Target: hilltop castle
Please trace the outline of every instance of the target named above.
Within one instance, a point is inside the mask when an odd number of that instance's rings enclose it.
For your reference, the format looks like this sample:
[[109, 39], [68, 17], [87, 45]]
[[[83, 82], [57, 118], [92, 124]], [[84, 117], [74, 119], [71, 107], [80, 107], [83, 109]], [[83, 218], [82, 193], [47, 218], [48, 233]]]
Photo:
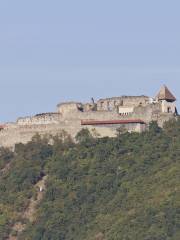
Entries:
[[88, 128], [91, 132], [95, 129], [99, 136], [107, 136], [114, 137], [118, 128], [122, 127], [130, 132], [134, 131], [141, 132], [145, 130], [151, 121], [157, 121], [160, 127], [164, 122], [169, 120], [177, 115], [177, 111], [175, 103], [176, 99], [166, 86], [162, 86], [159, 92], [155, 98], [142, 95], [143, 96], [125, 96], [101, 99], [96, 102], [92, 98], [92, 102], [84, 104], [79, 102], [71, 102], [61, 103], [57, 105], [57, 111], [52, 113], [46, 113], [38, 114], [32, 117], [19, 118], [15, 123], [7, 123], [0, 126], [0, 146], [12, 147], [17, 143], [27, 143], [37, 132], [41, 135], [49, 134], [56, 135], [63, 130], [70, 134], [73, 138], [82, 128]]

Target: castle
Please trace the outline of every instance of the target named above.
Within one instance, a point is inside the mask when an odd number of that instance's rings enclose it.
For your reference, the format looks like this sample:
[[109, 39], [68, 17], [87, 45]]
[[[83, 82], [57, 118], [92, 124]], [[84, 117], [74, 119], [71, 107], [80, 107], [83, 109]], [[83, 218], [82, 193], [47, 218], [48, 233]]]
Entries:
[[99, 136], [108, 136], [112, 137], [116, 135], [118, 128], [123, 128], [130, 132], [140, 132], [145, 131], [151, 121], [157, 121], [160, 127], [164, 122], [169, 120], [177, 115], [177, 111], [175, 103], [176, 99], [166, 86], [164, 84], [155, 98], [142, 95], [143, 96], [125, 96], [101, 99], [96, 102], [92, 98], [92, 102], [84, 104], [79, 102], [68, 102], [57, 104], [57, 111], [52, 113], [46, 113], [38, 114], [32, 117], [28, 117], [18, 118], [15, 123], [7, 123], [0, 126], [0, 146], [8, 147], [12, 147], [17, 143], [27, 143], [37, 132], [41, 135], [51, 134], [52, 135], [56, 135], [64, 130], [74, 138], [79, 131], [83, 128], [87, 128], [91, 131], [95, 131]]

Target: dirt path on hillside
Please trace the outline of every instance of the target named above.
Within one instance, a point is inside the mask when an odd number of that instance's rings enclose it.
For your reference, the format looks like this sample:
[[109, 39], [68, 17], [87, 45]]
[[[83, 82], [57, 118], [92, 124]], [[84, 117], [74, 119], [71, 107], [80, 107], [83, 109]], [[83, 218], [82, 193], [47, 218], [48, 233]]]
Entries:
[[[28, 207], [24, 213], [23, 218], [27, 219], [31, 222], [35, 221], [34, 220], [36, 209], [37, 204], [42, 200], [44, 193], [45, 188], [45, 184], [47, 177], [48, 176], [44, 176], [35, 186], [36, 187], [38, 192], [37, 193], [37, 197], [34, 201], [33, 197], [30, 201], [30, 203]], [[41, 192], [40, 190], [41, 188]]]
[[[37, 196], [35, 200], [33, 197], [30, 200], [29, 206], [27, 208], [23, 214], [22, 212], [22, 215], [23, 219], [28, 220], [31, 222], [33, 222], [35, 219], [35, 214], [37, 205], [38, 205], [43, 198], [46, 188], [45, 184], [47, 179], [47, 176], [44, 176], [39, 182], [38, 181], [34, 187], [37, 189]], [[21, 222], [17, 222], [13, 225], [12, 230], [12, 231], [7, 240], [18, 240], [19, 235], [25, 230], [26, 226], [26, 224], [24, 224]], [[16, 232], [16, 236], [13, 236], [12, 233], [13, 232]]]

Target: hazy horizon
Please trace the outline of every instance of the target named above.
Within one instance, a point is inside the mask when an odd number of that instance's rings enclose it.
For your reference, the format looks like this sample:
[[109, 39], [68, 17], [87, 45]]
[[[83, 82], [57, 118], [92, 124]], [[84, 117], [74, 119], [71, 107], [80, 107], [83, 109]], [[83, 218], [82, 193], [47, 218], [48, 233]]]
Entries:
[[[81, 0], [73, 1], [61, 1], [55, 0], [51, 2], [44, 0], [26, 2], [21, 0], [11, 1], [0, 2], [0, 28], [1, 32], [0, 45], [0, 81], [2, 90], [0, 96], [0, 122], [15, 121], [18, 117], [32, 115], [38, 113], [55, 111], [57, 103], [72, 100], [76, 101], [89, 102], [92, 96], [96, 100], [100, 98], [124, 95], [142, 95], [155, 96], [162, 84], [166, 84], [175, 96], [180, 99], [180, 34], [179, 27], [180, 17], [179, 13], [180, 2], [176, 0], [172, 2], [162, 0], [146, 2], [141, 0], [133, 1], [110, 1], [103, 0], [86, 2]], [[176, 106], [180, 109], [180, 100]]]

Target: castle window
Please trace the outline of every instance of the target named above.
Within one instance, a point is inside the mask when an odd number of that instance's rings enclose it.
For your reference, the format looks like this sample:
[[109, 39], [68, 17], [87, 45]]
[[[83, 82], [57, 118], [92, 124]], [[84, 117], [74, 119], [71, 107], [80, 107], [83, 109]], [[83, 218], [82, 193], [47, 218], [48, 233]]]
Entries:
[[167, 110], [168, 113], [171, 113], [172, 112], [170, 107], [168, 107]]
[[100, 102], [101, 110], [103, 107], [103, 103], [105, 102]]

